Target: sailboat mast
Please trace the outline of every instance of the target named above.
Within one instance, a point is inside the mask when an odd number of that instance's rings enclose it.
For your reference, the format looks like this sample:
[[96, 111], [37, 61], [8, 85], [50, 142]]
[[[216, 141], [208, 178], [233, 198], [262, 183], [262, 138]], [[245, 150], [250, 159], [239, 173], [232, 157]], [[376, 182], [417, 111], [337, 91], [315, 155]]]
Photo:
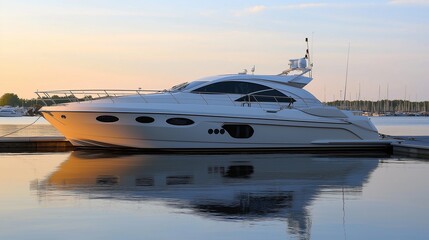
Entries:
[[349, 41], [348, 50], [347, 57], [346, 70], [345, 81], [344, 94], [344, 98], [343, 100], [345, 105], [347, 89], [348, 73], [349, 59], [350, 47], [350, 43]]

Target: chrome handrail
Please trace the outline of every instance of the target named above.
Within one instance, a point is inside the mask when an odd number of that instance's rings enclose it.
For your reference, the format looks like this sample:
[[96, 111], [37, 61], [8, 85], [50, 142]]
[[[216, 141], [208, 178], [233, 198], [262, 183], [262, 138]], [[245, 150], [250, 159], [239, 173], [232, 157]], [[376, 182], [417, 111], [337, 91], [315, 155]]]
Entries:
[[[46, 105], [53, 105], [71, 102], [76, 102], [78, 103], [86, 101], [90, 101], [109, 98], [114, 104], [116, 98], [123, 96], [136, 95], [140, 96], [143, 102], [148, 103], [149, 101], [144, 97], [148, 94], [168, 94], [176, 104], [182, 104], [186, 99], [174, 97], [175, 92], [164, 90], [145, 90], [137, 89], [139, 90], [119, 89], [88, 89], [84, 90], [76, 89], [74, 90], [63, 90], [41, 91], [37, 91], [38, 100], [42, 101]], [[308, 107], [315, 104], [322, 104], [316, 99], [306, 99], [296, 95], [281, 97], [282, 96], [276, 96], [258, 95], [261, 91], [240, 95], [239, 94], [217, 93], [193, 93], [199, 95], [206, 105], [211, 105], [210, 101], [207, 97], [215, 95], [227, 95], [229, 102], [234, 106], [258, 106], [259, 108], [263, 108], [270, 104], [274, 104], [278, 106], [280, 110], [287, 108], [292, 108], [296, 105], [303, 105], [303, 107]], [[259, 102], [257, 97], [270, 97], [274, 98], [275, 102]], [[246, 96], [249, 101], [243, 101], [237, 102], [236, 100], [245, 96]], [[295, 103], [281, 100], [281, 99], [294, 99], [298, 101]], [[231, 95], [238, 96], [240, 96], [234, 100]], [[78, 96], [83, 95], [83, 98]]]
[[[134, 95], [139, 95], [146, 103], [147, 101], [141, 92], [154, 93], [161, 93], [166, 91], [156, 90], [144, 90], [114, 89], [109, 90], [105, 89], [87, 89], [83, 90], [79, 89], [74, 90], [59, 90], [43, 91], [39, 91], [35, 92], [38, 97], [38, 100], [42, 101], [46, 105], [50, 105], [47, 103], [57, 104], [60, 102], [64, 103], [66, 99], [66, 102], [77, 102], [90, 101], [98, 99], [108, 98], [112, 100], [113, 104], [115, 102], [114, 99], [121, 96]], [[76, 97], [79, 95], [83, 95], [83, 98]]]

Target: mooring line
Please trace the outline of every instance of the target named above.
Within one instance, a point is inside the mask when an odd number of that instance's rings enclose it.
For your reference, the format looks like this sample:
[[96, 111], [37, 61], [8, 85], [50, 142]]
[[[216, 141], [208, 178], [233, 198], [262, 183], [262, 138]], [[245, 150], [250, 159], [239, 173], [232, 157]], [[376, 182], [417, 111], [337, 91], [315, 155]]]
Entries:
[[1, 138], [11, 135], [20, 131], [36, 123], [42, 116], [39, 116], [35, 121], [30, 124], [23, 127], [12, 132], [8, 133], [4, 135], [1, 135], [0, 138]]

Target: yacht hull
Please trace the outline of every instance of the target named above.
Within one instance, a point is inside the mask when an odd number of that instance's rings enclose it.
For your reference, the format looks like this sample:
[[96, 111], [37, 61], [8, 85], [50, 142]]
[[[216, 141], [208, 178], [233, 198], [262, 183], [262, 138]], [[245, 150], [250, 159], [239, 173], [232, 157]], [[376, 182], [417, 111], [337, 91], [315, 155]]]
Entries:
[[[363, 131], [361, 127], [346, 122], [333, 119], [326, 119], [322, 121], [302, 120], [289, 118], [279, 119], [270, 118], [222, 116], [208, 116], [192, 114], [180, 114], [164, 113], [150, 114], [146, 113], [94, 112], [42, 111], [45, 118], [56, 128], [76, 147], [126, 148], [168, 150], [227, 150], [271, 150], [313, 148], [347, 148], [385, 146], [385, 142], [378, 141], [378, 135], [371, 131]], [[171, 125], [166, 121], [173, 118], [185, 118], [194, 121], [189, 125]], [[100, 116], [112, 116], [119, 118], [117, 122], [102, 122], [95, 120]], [[155, 120], [149, 123], [142, 123], [135, 121], [139, 116], [149, 116]], [[240, 135], [241, 126], [252, 129], [250, 133]]]

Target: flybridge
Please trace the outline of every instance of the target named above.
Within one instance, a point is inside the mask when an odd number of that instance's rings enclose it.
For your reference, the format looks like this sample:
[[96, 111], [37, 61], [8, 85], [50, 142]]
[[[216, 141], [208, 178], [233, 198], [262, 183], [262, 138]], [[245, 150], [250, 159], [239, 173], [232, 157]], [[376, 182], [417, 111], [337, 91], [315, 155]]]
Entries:
[[[252, 71], [252, 75], [247, 75], [247, 69], [244, 69], [244, 72], [237, 74], [220, 76], [216, 77], [212, 77], [201, 79], [199, 81], [228, 80], [263, 80], [275, 82], [289, 85], [295, 87], [302, 88], [312, 81], [312, 68], [313, 64], [310, 60], [310, 55], [308, 43], [308, 38], [305, 39], [307, 46], [306, 53], [304, 58], [294, 59], [289, 59], [289, 68], [277, 75], [254, 75], [255, 67], [253, 65]], [[308, 73], [309, 77], [303, 76]], [[295, 73], [292, 76], [293, 71]]]

